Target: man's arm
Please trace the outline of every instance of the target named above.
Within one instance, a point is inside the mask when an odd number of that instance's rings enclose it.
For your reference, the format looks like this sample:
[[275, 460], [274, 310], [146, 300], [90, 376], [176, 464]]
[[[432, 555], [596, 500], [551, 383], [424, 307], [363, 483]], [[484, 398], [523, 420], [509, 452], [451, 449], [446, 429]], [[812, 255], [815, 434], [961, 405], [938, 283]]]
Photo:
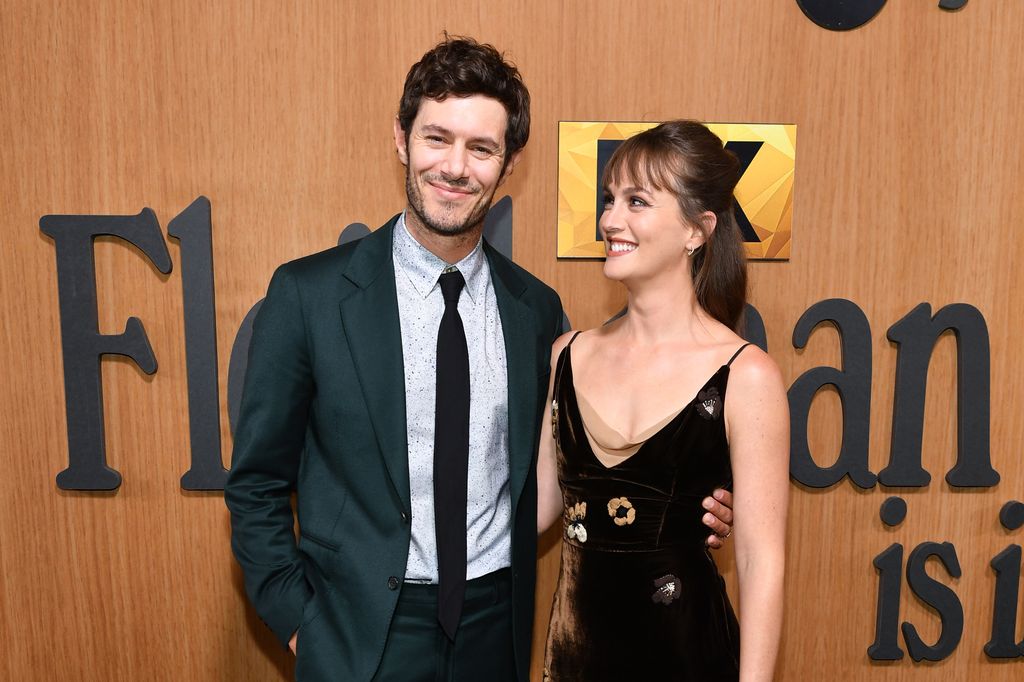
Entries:
[[302, 610], [312, 593], [296, 546], [291, 495], [295, 489], [310, 403], [314, 390], [300, 299], [296, 285], [285, 266], [276, 271], [254, 325], [239, 419], [235, 433], [231, 469], [225, 489], [225, 501], [231, 513], [233, 551], [243, 571], [247, 594], [261, 618], [273, 631], [283, 645], [287, 645], [301, 622]]
[[713, 549], [719, 549], [724, 546], [724, 541], [732, 534], [733, 512], [733, 498], [731, 492], [723, 489], [715, 489], [711, 496], [704, 498], [702, 505], [707, 512], [703, 517], [703, 523], [713, 531], [705, 541], [707, 546]]

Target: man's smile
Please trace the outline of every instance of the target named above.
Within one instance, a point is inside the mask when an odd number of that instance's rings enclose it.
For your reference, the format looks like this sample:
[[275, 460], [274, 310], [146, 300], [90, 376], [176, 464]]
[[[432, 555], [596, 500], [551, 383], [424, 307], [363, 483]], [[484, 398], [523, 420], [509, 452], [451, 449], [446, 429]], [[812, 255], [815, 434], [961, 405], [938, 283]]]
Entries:
[[436, 192], [440, 196], [445, 199], [451, 201], [456, 201], [468, 196], [477, 193], [473, 188], [466, 186], [451, 185], [442, 181], [428, 179], [427, 182]]

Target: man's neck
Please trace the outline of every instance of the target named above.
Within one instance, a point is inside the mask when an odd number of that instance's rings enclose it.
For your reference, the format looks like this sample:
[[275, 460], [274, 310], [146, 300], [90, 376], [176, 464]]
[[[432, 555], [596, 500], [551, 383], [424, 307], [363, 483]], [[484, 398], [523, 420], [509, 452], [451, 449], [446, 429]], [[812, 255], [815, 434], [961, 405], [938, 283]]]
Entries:
[[425, 248], [448, 264], [455, 264], [470, 254], [480, 241], [483, 229], [483, 221], [466, 232], [455, 235], [443, 235], [429, 229], [420, 222], [414, 211], [407, 207], [405, 214], [405, 223], [410, 235]]

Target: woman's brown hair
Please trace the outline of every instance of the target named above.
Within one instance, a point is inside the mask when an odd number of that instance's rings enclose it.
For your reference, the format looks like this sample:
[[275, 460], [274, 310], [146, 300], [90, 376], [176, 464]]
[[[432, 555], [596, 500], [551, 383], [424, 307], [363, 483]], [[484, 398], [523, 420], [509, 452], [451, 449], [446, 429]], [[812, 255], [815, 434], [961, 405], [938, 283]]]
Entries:
[[722, 141], [705, 126], [696, 121], [677, 120], [663, 123], [628, 139], [619, 146], [605, 165], [601, 180], [602, 187], [618, 184], [624, 179], [676, 195], [683, 218], [704, 232], [700, 215], [710, 210], [716, 217], [716, 228], [709, 234], [705, 233], [705, 243], [691, 255], [691, 273], [698, 303], [707, 313], [732, 329], [738, 330], [746, 300], [747, 277], [745, 255], [742, 238], [734, 213], [734, 189], [740, 177], [740, 165], [736, 156], [724, 148]]

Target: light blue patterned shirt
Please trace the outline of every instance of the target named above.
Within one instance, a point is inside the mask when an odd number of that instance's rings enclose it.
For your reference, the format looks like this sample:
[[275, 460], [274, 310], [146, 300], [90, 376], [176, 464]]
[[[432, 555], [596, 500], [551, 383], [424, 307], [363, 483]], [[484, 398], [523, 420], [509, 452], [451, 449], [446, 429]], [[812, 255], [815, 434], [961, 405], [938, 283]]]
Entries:
[[[479, 242], [471, 253], [454, 265], [467, 281], [457, 305], [466, 334], [470, 365], [470, 421], [467, 512], [467, 580], [511, 565], [511, 506], [509, 483], [507, 362], [500, 316], [486, 256]], [[405, 226], [404, 213], [394, 228], [393, 253], [404, 362], [409, 473], [412, 512], [411, 525], [412, 538], [406, 572], [406, 580], [436, 583], [438, 579], [433, 500], [433, 466], [437, 332], [445, 306], [437, 279], [449, 265], [417, 242]]]

